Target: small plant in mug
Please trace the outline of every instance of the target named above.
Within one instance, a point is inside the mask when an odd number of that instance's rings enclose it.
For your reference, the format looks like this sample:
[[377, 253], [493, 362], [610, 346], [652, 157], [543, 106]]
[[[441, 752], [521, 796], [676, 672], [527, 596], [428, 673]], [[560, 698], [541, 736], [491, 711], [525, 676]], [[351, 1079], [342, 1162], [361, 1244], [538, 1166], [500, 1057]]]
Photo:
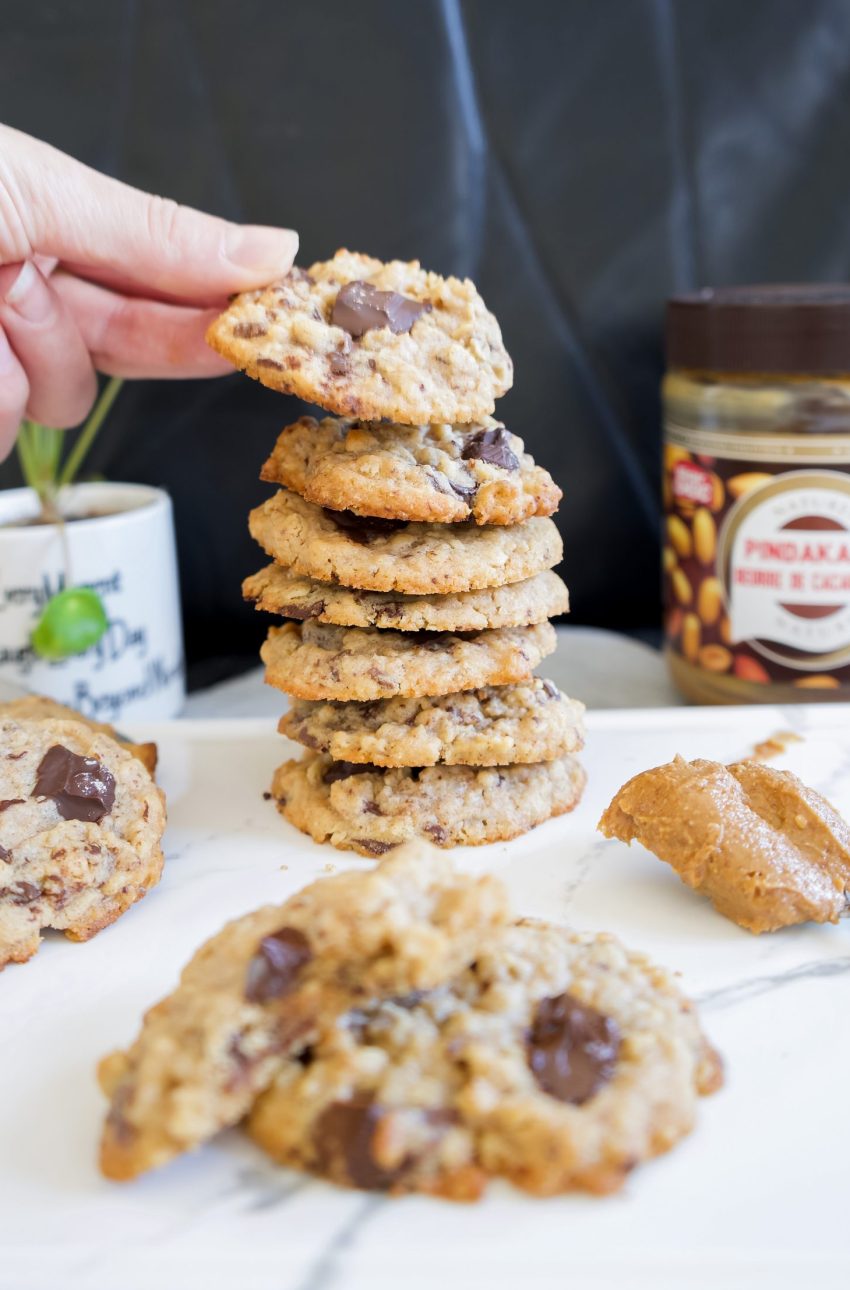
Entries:
[[65, 547], [65, 587], [47, 602], [31, 635], [31, 642], [36, 653], [45, 660], [58, 661], [85, 652], [101, 639], [108, 627], [108, 618], [101, 597], [92, 587], [74, 586], [65, 533], [65, 520], [58, 505], [61, 490], [74, 482], [96, 437], [122, 385], [121, 379], [111, 377], [101, 392], [71, 451], [62, 459], [66, 432], [26, 420], [22, 423], [17, 442], [17, 453], [25, 483], [37, 494], [40, 504], [39, 522], [57, 524]]

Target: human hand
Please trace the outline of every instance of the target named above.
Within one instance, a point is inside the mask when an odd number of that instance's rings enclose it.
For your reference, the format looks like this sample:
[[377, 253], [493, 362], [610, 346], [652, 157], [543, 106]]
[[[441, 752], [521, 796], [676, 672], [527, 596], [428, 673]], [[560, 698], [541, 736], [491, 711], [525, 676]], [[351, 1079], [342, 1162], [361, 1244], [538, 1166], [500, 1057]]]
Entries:
[[0, 126], [0, 461], [10, 451], [23, 416], [54, 427], [76, 426], [89, 411], [97, 391], [95, 370], [126, 377], [207, 377], [233, 370], [204, 344], [204, 331], [232, 293], [264, 285], [289, 271], [298, 247], [297, 234], [290, 230], [234, 224], [137, 190], [94, 171], [48, 145], [8, 127]]

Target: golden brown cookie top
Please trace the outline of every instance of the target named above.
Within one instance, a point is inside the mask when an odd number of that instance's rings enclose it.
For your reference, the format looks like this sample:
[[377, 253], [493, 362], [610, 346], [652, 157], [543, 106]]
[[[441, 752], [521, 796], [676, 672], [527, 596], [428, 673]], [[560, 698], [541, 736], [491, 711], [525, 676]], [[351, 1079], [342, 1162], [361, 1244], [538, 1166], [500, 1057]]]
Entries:
[[208, 344], [243, 371], [268, 386], [295, 395], [338, 414], [414, 425], [440, 421], [465, 424], [493, 414], [495, 399], [511, 388], [512, 365], [495, 318], [487, 309], [472, 282], [425, 271], [417, 262], [386, 262], [342, 249], [331, 260], [292, 270], [284, 279], [263, 289], [239, 295], [207, 331]]
[[719, 912], [755, 934], [806, 921], [834, 922], [846, 911], [850, 884], [850, 828], [826, 800], [791, 773], [749, 760], [728, 766], [701, 759], [689, 762], [678, 756], [670, 763], [638, 774], [620, 789], [598, 823], [603, 835], [630, 843], [635, 839], [675, 869], [684, 883], [707, 895]]

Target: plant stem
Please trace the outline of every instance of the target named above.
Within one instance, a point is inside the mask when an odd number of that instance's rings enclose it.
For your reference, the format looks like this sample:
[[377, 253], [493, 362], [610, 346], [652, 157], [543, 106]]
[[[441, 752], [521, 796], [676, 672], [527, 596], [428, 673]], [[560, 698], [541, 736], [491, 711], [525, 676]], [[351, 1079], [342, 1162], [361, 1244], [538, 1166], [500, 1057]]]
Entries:
[[69, 454], [58, 476], [57, 487], [61, 489], [73, 481], [123, 383], [121, 378], [111, 377], [99, 397], [72, 450]]

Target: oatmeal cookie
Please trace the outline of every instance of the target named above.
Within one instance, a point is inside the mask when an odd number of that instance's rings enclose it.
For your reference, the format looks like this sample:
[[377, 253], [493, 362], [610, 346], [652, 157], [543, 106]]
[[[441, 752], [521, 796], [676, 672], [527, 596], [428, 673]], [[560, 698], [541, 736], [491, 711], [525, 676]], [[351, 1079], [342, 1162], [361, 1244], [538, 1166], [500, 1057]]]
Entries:
[[207, 343], [237, 367], [269, 387], [294, 395], [340, 415], [415, 424], [437, 421], [466, 424], [493, 414], [495, 399], [511, 388], [513, 369], [497, 323], [471, 282], [424, 271], [417, 262], [386, 262], [340, 249], [332, 260], [294, 269], [284, 279], [265, 288], [239, 295], [207, 331]]
[[334, 760], [394, 767], [423, 767], [437, 764], [494, 766], [547, 761], [581, 749], [584, 741], [583, 721], [584, 705], [563, 695], [551, 681], [535, 678], [511, 685], [486, 687], [438, 697], [396, 698], [372, 702], [313, 702], [296, 699], [279, 723], [278, 731], [310, 749], [329, 754]]
[[266, 666], [265, 682], [296, 697], [317, 700], [367, 700], [452, 693], [484, 684], [504, 684], [529, 677], [536, 665], [556, 648], [556, 632], [549, 622], [521, 628], [490, 629], [469, 634], [400, 632], [391, 630], [334, 627], [310, 619], [302, 623], [290, 622], [271, 629], [259, 653]]
[[243, 596], [260, 610], [299, 620], [316, 619], [323, 623], [342, 626], [392, 628], [404, 631], [477, 631], [481, 629], [532, 625], [569, 611], [568, 588], [557, 574], [547, 570], [522, 581], [503, 586], [447, 595], [404, 596], [398, 593], [374, 592], [347, 588], [296, 575], [282, 565], [270, 564], [242, 582]]
[[397, 591], [412, 595], [449, 594], [519, 582], [559, 563], [563, 553], [561, 538], [552, 519], [538, 516], [514, 526], [437, 525], [359, 517], [350, 512], [323, 510], [293, 493], [282, 490], [249, 513], [250, 533], [271, 558], [294, 573], [328, 583], [377, 591]]
[[507, 915], [505, 891], [496, 880], [458, 875], [445, 858], [418, 844], [370, 870], [345, 872], [311, 884], [282, 905], [264, 908], [232, 922], [195, 952], [174, 991], [146, 1014], [139, 1036], [127, 1051], [115, 1052], [101, 1062], [98, 1078], [111, 1103], [102, 1138], [100, 1167], [110, 1179], [127, 1180], [201, 1144], [223, 1128], [239, 1122], [288, 1057], [302, 1053], [323, 1024], [364, 997], [389, 997], [435, 987], [464, 968]]
[[45, 696], [31, 694], [0, 704], [0, 719], [8, 717], [21, 721], [53, 719], [77, 721], [113, 739], [134, 756], [138, 758], [153, 777], [156, 769], [158, 753], [154, 742], [135, 743], [118, 733], [112, 725], [92, 720], [75, 710]]
[[284, 429], [260, 474], [263, 480], [285, 486], [315, 504], [338, 511], [348, 509], [359, 515], [444, 524], [472, 519], [478, 524], [512, 525], [535, 515], [550, 515], [556, 510], [562, 494], [549, 475], [524, 450], [523, 441], [492, 418], [478, 425], [431, 424], [407, 427], [388, 422], [374, 423], [305, 417]]
[[718, 911], [751, 932], [758, 933], [805, 921], [836, 922], [850, 905], [850, 827], [821, 795], [805, 786], [794, 774], [749, 760], [728, 766], [705, 760], [686, 761], [678, 756], [673, 762], [638, 774], [619, 790], [597, 826], [606, 837], [638, 842], [672, 866], [685, 884], [708, 896]]
[[574, 809], [580, 799], [587, 778], [575, 756], [567, 755], [543, 764], [485, 768], [461, 766], [434, 766], [421, 769], [385, 769], [370, 765], [337, 762], [318, 753], [306, 752], [300, 760], [286, 762], [275, 771], [271, 793], [284, 817], [319, 843], [328, 842], [340, 849], [352, 849], [366, 856], [377, 856], [412, 838], [423, 837], [441, 847], [484, 844], [514, 838], [550, 818]]
[[85, 941], [112, 922], [159, 880], [163, 862], [160, 843], [165, 823], [164, 799], [140, 761], [105, 735], [80, 722], [56, 720], [22, 721], [0, 719], [0, 965], [26, 961], [37, 951], [44, 928], [60, 929], [70, 940]]
[[348, 1186], [395, 1193], [419, 1191], [461, 1200], [477, 1199], [492, 1176], [504, 1178], [534, 1195], [550, 1195], [578, 1188], [601, 1194], [617, 1190], [635, 1164], [669, 1149], [693, 1127], [699, 1095], [713, 1092], [723, 1080], [720, 1060], [704, 1038], [691, 1005], [680, 994], [671, 976], [608, 936], [581, 934], [546, 924], [526, 921], [495, 932], [469, 969], [432, 992], [363, 1004], [332, 1020], [311, 1048], [309, 1064], [287, 1063], [250, 1114], [248, 1133], [276, 1160]]

